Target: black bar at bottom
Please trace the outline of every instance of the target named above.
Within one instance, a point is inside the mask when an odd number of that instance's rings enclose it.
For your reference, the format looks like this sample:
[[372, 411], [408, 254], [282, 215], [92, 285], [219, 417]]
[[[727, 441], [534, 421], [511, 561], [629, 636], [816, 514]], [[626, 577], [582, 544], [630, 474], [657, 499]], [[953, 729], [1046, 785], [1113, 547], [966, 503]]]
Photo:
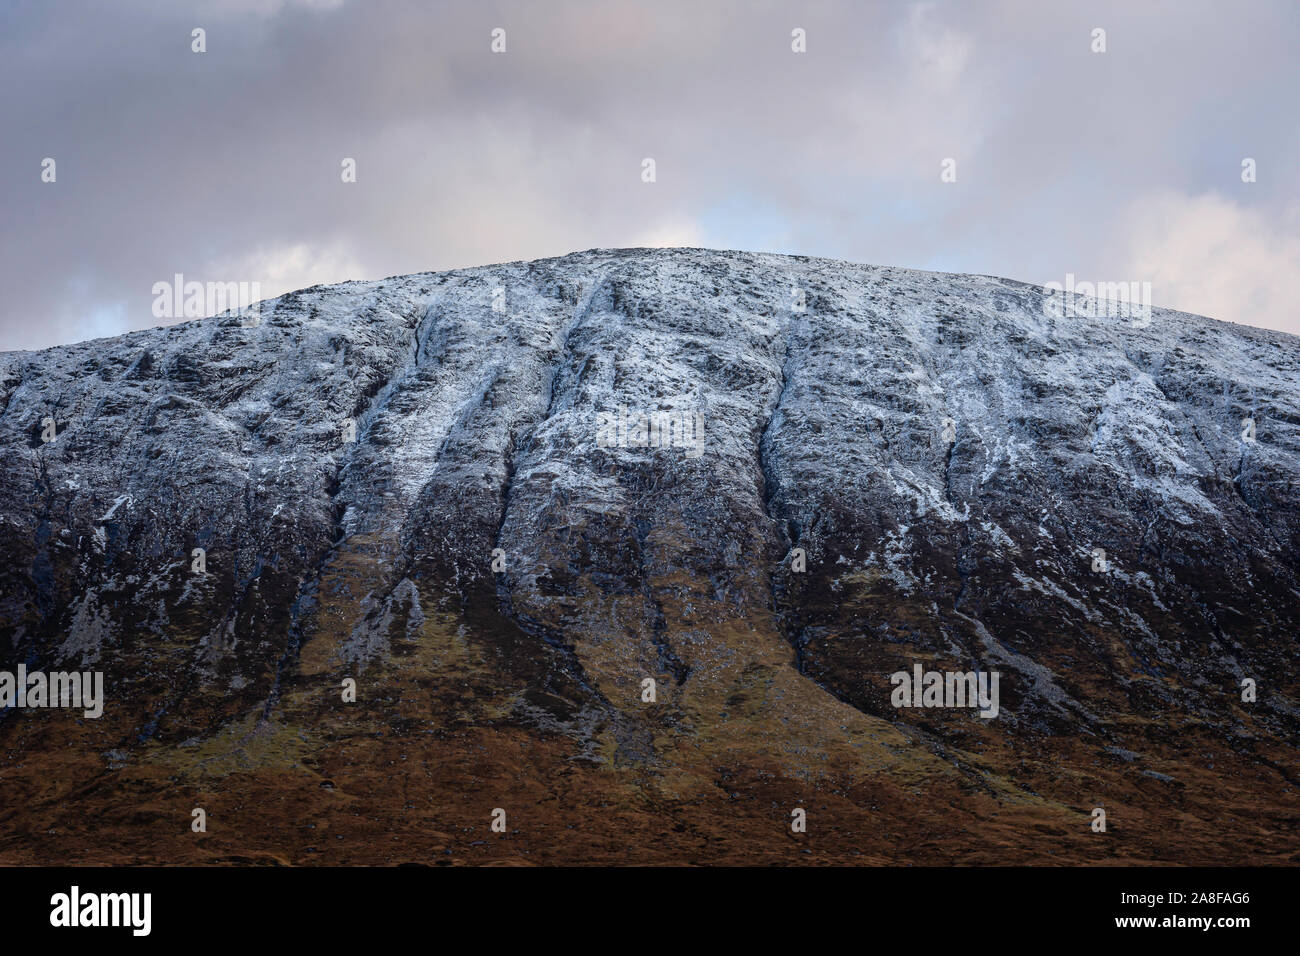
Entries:
[[[7, 944], [31, 937], [122, 940], [131, 945], [153, 941], [213, 944], [275, 941], [373, 946], [388, 933], [435, 933], [448, 944], [463, 932], [483, 942], [516, 939], [533, 945], [569, 941], [587, 946], [602, 937], [617, 945], [685, 945], [678, 933], [721, 938], [733, 944], [751, 938], [771, 943], [771, 934], [817, 932], [810, 945], [837, 928], [864, 942], [894, 936], [932, 943], [1015, 941], [1020, 933], [1038, 933], [1038, 939], [1204, 939], [1229, 945], [1255, 930], [1285, 930], [1295, 874], [1286, 868], [985, 868], [655, 869], [423, 868], [0, 868], [0, 918]], [[117, 921], [117, 926], [70, 925]], [[147, 936], [143, 895], [148, 894]]]

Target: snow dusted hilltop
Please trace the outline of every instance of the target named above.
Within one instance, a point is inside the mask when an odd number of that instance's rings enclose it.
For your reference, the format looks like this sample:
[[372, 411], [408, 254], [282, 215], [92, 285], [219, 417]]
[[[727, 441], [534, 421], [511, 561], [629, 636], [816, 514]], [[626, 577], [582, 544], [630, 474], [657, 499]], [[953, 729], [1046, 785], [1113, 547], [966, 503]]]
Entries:
[[[6, 711], [0, 725], [1, 859], [27, 860], [71, 828], [71, 806], [95, 811], [107, 859], [453, 860], [807, 862], [1152, 860], [1294, 862], [1300, 577], [1300, 339], [1157, 309], [1149, 319], [1061, 317], [1039, 288], [1015, 282], [770, 255], [694, 250], [598, 250], [555, 259], [308, 289], [262, 303], [251, 317], [227, 316], [0, 359], [0, 667], [105, 672], [103, 717], [56, 709]], [[891, 675], [917, 670], [1001, 675], [995, 717], [962, 707], [898, 707]], [[187, 826], [194, 806], [223, 823], [200, 837]], [[489, 832], [492, 809], [507, 810], [508, 833]], [[793, 809], [807, 810], [807, 832], [790, 832]]]

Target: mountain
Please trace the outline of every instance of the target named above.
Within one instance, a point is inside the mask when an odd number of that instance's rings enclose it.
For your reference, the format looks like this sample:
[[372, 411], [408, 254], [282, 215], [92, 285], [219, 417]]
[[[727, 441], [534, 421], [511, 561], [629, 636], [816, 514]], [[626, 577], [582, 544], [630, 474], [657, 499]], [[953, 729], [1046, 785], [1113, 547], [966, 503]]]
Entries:
[[[0, 859], [7, 862], [820, 863], [1295, 862], [1300, 673], [1300, 339], [1155, 308], [1148, 319], [1072, 314], [1041, 288], [1005, 280], [738, 252], [629, 249], [300, 290], [250, 310], [36, 353], [0, 353], [0, 665], [104, 673], [103, 716], [62, 708], [2, 710], [0, 720]], [[919, 671], [999, 677], [996, 716], [967, 707], [897, 707], [899, 679]]]

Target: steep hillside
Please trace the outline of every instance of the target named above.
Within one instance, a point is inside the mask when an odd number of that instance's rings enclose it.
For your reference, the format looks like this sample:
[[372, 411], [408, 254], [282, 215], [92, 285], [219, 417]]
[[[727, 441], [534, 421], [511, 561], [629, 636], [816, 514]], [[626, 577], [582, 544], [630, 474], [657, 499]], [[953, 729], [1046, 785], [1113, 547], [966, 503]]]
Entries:
[[[103, 670], [104, 716], [57, 709], [0, 711], [0, 861], [543, 862], [1297, 862], [1300, 592], [1300, 339], [1157, 309], [1151, 319], [1058, 317], [1037, 286], [783, 256], [692, 250], [598, 250], [555, 259], [308, 289], [262, 303], [256, 319], [231, 315], [35, 353], [0, 354], [0, 668]], [[961, 708], [895, 708], [891, 674], [922, 669], [1001, 674], [996, 718]], [[807, 811], [807, 833], [791, 832], [792, 809]], [[190, 830], [194, 807], [206, 809], [208, 832]], [[506, 810], [506, 833], [489, 830], [494, 808]]]

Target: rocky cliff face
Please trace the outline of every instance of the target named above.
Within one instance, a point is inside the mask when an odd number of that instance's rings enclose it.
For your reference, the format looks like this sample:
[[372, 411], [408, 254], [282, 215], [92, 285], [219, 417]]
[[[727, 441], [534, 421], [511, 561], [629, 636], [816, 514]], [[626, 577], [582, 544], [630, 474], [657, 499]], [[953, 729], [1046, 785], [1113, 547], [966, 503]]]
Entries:
[[[1156, 309], [1151, 319], [1058, 317], [1039, 288], [993, 278], [934, 274], [801, 258], [692, 250], [622, 250], [304, 290], [261, 304], [256, 323], [231, 315], [35, 353], [0, 354], [0, 648], [6, 668], [103, 670], [106, 715], [9, 710], [0, 721], [0, 857], [114, 860], [698, 862], [1152, 860], [1294, 862], [1300, 567], [1300, 339]], [[1001, 703], [993, 720], [961, 708], [895, 708], [890, 674], [923, 670], [1000, 672]], [[211, 832], [190, 832], [191, 808], [203, 806]], [[807, 810], [808, 832], [791, 833], [791, 809]], [[507, 833], [488, 830], [494, 808], [507, 810]], [[1108, 812], [1107, 833], [1089, 828], [1095, 807]], [[342, 701], [343, 679], [357, 681], [357, 702]]]

